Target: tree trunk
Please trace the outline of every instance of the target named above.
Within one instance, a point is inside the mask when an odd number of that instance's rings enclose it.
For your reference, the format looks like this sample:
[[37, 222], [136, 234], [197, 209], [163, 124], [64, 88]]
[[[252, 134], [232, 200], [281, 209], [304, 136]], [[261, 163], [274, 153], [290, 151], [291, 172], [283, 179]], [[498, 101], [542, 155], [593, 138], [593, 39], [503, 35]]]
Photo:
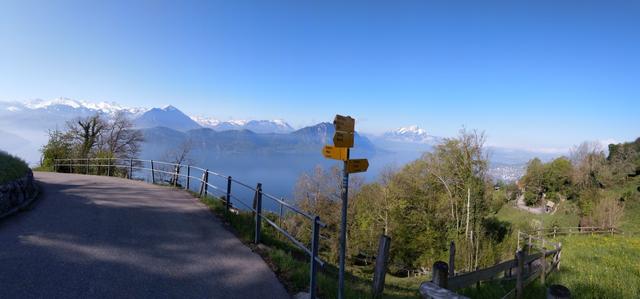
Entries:
[[468, 238], [470, 238], [469, 233], [469, 229], [470, 211], [470, 188], [468, 188], [467, 197], [467, 208], [466, 223], [465, 236]]

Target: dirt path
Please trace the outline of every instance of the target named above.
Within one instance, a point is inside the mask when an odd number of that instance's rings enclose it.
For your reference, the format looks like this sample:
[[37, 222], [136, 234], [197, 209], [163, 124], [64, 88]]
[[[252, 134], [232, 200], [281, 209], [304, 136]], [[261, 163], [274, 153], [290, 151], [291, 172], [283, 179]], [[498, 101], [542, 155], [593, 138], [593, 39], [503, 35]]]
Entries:
[[526, 206], [524, 199], [524, 195], [521, 194], [517, 199], [516, 203], [516, 207], [522, 210], [524, 210], [531, 213], [537, 214], [541, 214], [545, 213], [545, 207], [530, 207]]

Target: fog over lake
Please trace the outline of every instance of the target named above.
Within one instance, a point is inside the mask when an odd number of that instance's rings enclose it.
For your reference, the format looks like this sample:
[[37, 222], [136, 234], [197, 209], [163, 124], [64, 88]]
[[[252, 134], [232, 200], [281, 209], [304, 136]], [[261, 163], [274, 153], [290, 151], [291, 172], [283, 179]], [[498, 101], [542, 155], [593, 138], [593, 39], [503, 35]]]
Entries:
[[[311, 173], [318, 164], [327, 170], [333, 166], [342, 167], [342, 162], [334, 160], [324, 159], [319, 149], [317, 154], [231, 154], [207, 154], [200, 152], [194, 152], [189, 164], [207, 169], [225, 176], [232, 176], [234, 180], [239, 181], [254, 188], [258, 183], [262, 183], [262, 187], [264, 192], [279, 198], [284, 198], [287, 203], [295, 203], [294, 194], [295, 186], [299, 177], [306, 172]], [[415, 152], [380, 152], [367, 157], [358, 155], [357, 151], [353, 151], [352, 158], [369, 158], [370, 165], [367, 172], [353, 175], [363, 177], [366, 182], [370, 182], [376, 180], [382, 170], [386, 167], [399, 167], [419, 157], [421, 153]], [[234, 183], [232, 187], [232, 194], [236, 197], [242, 199], [245, 204], [251, 206], [254, 192], [243, 186]], [[209, 180], [211, 184], [220, 188], [220, 192], [210, 188], [209, 192], [214, 195], [223, 195], [226, 190], [226, 178], [210, 175]], [[275, 202], [267, 198], [263, 198], [264, 208], [274, 211], [278, 211], [279, 207]], [[154, 159], [159, 161], [163, 160], [161, 155], [143, 155], [142, 159]], [[191, 177], [201, 177], [202, 172], [192, 168]], [[195, 191], [199, 188], [199, 182], [192, 179], [191, 189]], [[242, 209], [243, 205], [235, 204]], [[183, 173], [187, 170], [183, 169]]]

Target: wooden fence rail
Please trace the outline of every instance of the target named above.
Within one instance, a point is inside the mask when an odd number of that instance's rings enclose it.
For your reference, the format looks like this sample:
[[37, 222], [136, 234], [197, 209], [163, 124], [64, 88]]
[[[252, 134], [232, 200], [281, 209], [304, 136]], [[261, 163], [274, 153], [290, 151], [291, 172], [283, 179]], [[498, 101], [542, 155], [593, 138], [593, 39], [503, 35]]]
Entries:
[[539, 229], [526, 232], [531, 235], [533, 235], [550, 237], [554, 238], [558, 236], [580, 234], [589, 234], [593, 235], [598, 234], [608, 234], [612, 235], [619, 234], [625, 234], [620, 230], [613, 227], [553, 227], [551, 228]]
[[[602, 234], [606, 235], [627, 234], [616, 228], [600, 227], [554, 227], [523, 232], [518, 231], [518, 251], [514, 259], [501, 262], [493, 266], [466, 273], [456, 274], [453, 265], [455, 250], [455, 244], [451, 242], [450, 253], [450, 268], [446, 266], [448, 273], [444, 277], [437, 272], [435, 263], [433, 277], [438, 277], [437, 281], [429, 281], [422, 283], [419, 290], [423, 298], [467, 298], [454, 292], [454, 291], [472, 286], [480, 282], [495, 280], [499, 278], [512, 280], [515, 268], [516, 287], [508, 292], [503, 298], [521, 298], [525, 287], [539, 278], [543, 284], [550, 273], [559, 270], [562, 251], [562, 243], [549, 240], [544, 238], [578, 234]], [[565, 288], [554, 284], [551, 288]], [[444, 262], [437, 262], [441, 267]], [[551, 261], [547, 260], [551, 255]]]
[[[519, 232], [518, 237], [527, 240], [526, 246], [527, 252], [519, 250], [514, 259], [501, 262], [493, 266], [475, 271], [452, 276], [445, 275], [444, 284], [442, 281], [442, 276], [438, 276], [438, 281], [425, 282], [421, 284], [420, 291], [421, 295], [425, 298], [466, 298], [453, 291], [469, 287], [480, 282], [495, 280], [499, 278], [505, 279], [507, 278], [511, 279], [515, 269], [516, 288], [508, 292], [503, 298], [521, 298], [523, 289], [529, 284], [539, 278], [544, 281], [551, 272], [559, 269], [562, 248], [562, 244], [546, 240], [542, 237], [534, 236], [525, 233]], [[436, 277], [436, 266], [434, 263], [434, 272], [432, 277]], [[534, 249], [538, 252], [530, 253], [530, 249]], [[446, 269], [450, 273], [456, 273], [451, 269]], [[551, 256], [550, 264], [546, 259]], [[551, 246], [554, 249], [546, 249]], [[536, 263], [537, 267], [533, 266]]]

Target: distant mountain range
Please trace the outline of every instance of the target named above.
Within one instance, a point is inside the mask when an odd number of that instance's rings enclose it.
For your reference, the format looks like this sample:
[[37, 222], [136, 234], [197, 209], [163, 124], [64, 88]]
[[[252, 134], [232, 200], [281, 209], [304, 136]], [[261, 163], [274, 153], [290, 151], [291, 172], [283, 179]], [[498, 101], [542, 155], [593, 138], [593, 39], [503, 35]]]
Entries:
[[283, 134], [292, 132], [295, 129], [283, 120], [240, 120], [222, 121], [212, 118], [193, 116], [190, 118], [201, 126], [213, 129], [217, 131], [238, 130], [249, 130], [258, 133], [278, 133]]
[[52, 100], [34, 100], [23, 102], [0, 102], [0, 116], [5, 116], [8, 120], [28, 120], [37, 115], [44, 116], [44, 121], [59, 125], [72, 118], [89, 116], [96, 113], [111, 116], [118, 112], [123, 112], [133, 119], [139, 128], [150, 128], [158, 126], [163, 126], [183, 131], [205, 127], [219, 131], [232, 130], [249, 130], [259, 133], [289, 133], [295, 130], [289, 124], [282, 120], [238, 120], [222, 121], [207, 117], [188, 116], [173, 106], [168, 106], [161, 108], [130, 108], [111, 102], [105, 102], [95, 103], [65, 98], [60, 98]]
[[[274, 154], [315, 154], [319, 156], [321, 147], [329, 142], [334, 130], [333, 125], [329, 123], [321, 123], [314, 126], [306, 127], [287, 134], [267, 133], [258, 133], [248, 130], [238, 130], [218, 131], [208, 128], [195, 129], [184, 132], [165, 127], [156, 127], [142, 130], [145, 137], [145, 143], [144, 150], [147, 155], [153, 157], [162, 157], [163, 153], [167, 153], [176, 145], [188, 142], [197, 154], [197, 156], [210, 154], [217, 155], [252, 154], [260, 156]], [[366, 154], [370, 155], [376, 153], [376, 148], [367, 138], [356, 133], [355, 140], [358, 154]]]
[[[32, 164], [40, 160], [39, 148], [47, 142], [47, 131], [56, 128], [62, 129], [67, 121], [79, 117], [86, 117], [97, 113], [109, 118], [118, 112], [124, 113], [133, 120], [135, 126], [143, 130], [146, 137], [143, 153], [158, 158], [172, 146], [190, 140], [196, 152], [203, 157], [212, 153], [299, 154], [317, 154], [323, 145], [330, 144], [335, 129], [331, 123], [322, 123], [296, 130], [283, 120], [235, 120], [223, 121], [208, 117], [196, 116], [188, 116], [174, 106], [168, 106], [161, 108], [133, 108], [107, 102], [94, 103], [63, 98], [51, 100], [36, 100], [24, 102], [0, 102], [0, 148], [21, 156]], [[415, 124], [378, 135], [365, 135], [356, 133], [354, 153], [358, 155], [392, 155], [399, 152], [405, 157], [417, 158], [424, 152], [433, 150], [433, 147], [442, 142], [444, 138], [431, 135]], [[520, 169], [519, 165], [534, 157], [549, 158], [555, 155], [502, 148], [490, 148], [492, 162], [513, 165], [516, 169]], [[514, 176], [512, 171], [505, 178]]]
[[402, 127], [393, 131], [389, 132], [383, 134], [383, 138], [389, 141], [399, 142], [403, 142], [416, 143], [423, 144], [436, 145], [442, 142], [443, 138], [430, 135], [423, 129], [416, 125], [406, 127]]

